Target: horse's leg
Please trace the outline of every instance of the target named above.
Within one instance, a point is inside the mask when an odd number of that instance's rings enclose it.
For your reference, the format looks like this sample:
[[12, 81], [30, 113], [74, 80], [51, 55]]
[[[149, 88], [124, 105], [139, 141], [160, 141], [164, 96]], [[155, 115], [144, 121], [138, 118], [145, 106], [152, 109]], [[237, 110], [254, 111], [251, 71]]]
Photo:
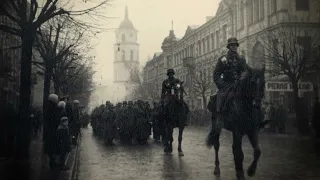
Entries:
[[173, 148], [172, 150], [173, 138], [173, 125], [169, 125], [169, 129], [168, 127], [169, 131], [169, 153], [172, 153]]
[[253, 148], [254, 152], [254, 157], [253, 161], [249, 167], [247, 171], [248, 176], [252, 177], [253, 176], [254, 176], [256, 171], [257, 165], [259, 159], [261, 154], [261, 150], [259, 145], [258, 130], [253, 130], [247, 134], [248, 136], [248, 138]]
[[244, 172], [243, 169], [243, 165], [244, 155], [242, 149], [242, 137], [244, 137], [237, 132], [233, 132], [233, 143], [232, 147], [234, 158], [236, 174], [237, 180], [245, 180]]
[[181, 144], [182, 142], [182, 138], [184, 129], [184, 125], [180, 125], [179, 129], [178, 142], [178, 150], [179, 156], [184, 156], [184, 154], [182, 150]]
[[168, 125], [165, 125], [164, 130], [165, 131], [164, 134], [163, 138], [164, 146], [164, 152], [167, 153], [169, 152], [169, 132], [170, 134]]
[[220, 140], [219, 142], [220, 134], [221, 133], [215, 133], [213, 139], [214, 139], [213, 144], [215, 151], [215, 166], [214, 175], [219, 176], [220, 176], [220, 169], [219, 164], [220, 166], [219, 156]]

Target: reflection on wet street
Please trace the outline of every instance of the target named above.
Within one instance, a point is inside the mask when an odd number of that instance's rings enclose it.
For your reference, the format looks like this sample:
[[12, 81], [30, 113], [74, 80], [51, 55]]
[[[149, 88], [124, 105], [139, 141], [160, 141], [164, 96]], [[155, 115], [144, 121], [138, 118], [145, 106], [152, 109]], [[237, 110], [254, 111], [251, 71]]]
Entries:
[[[78, 175], [78, 180], [160, 180], [215, 180], [216, 178], [213, 173], [214, 167], [214, 149], [207, 149], [204, 142], [208, 129], [189, 127], [185, 130], [183, 142], [183, 148], [185, 156], [179, 158], [177, 150], [177, 132], [175, 132], [174, 150], [172, 155], [164, 155], [162, 145], [149, 141], [149, 145], [142, 146], [134, 145], [122, 145], [117, 143], [113, 146], [107, 146], [93, 136], [91, 128], [82, 130], [82, 137]], [[313, 153], [312, 146], [308, 138], [304, 138], [285, 135], [279, 135], [261, 134], [261, 145], [262, 153], [258, 167], [256, 176], [248, 179], [257, 180], [313, 180], [320, 179], [320, 162]], [[235, 180], [235, 175], [231, 143], [232, 142], [231, 133], [224, 131], [220, 140], [220, 156], [221, 180]], [[244, 165], [245, 170], [251, 163], [253, 150], [245, 136], [243, 146], [245, 158]]]

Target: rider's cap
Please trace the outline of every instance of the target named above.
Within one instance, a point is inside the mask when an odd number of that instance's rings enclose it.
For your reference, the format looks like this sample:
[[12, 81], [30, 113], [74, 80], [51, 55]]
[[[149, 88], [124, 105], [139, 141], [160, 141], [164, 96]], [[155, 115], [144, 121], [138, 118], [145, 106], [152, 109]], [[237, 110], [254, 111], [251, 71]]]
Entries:
[[228, 39], [227, 47], [228, 49], [230, 45], [235, 44], [238, 46], [239, 46], [238, 40], [234, 37], [232, 37]]

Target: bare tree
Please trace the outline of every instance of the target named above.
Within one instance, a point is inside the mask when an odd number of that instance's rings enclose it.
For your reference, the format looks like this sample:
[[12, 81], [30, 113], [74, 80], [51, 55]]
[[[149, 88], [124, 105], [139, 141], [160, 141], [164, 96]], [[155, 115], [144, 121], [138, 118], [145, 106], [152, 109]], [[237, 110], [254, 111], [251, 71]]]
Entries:
[[[263, 55], [266, 60], [267, 66], [267, 72], [272, 76], [276, 76], [283, 75], [287, 76], [292, 85], [293, 92], [294, 96], [294, 102], [298, 121], [302, 119], [303, 115], [299, 108], [301, 104], [301, 100], [299, 97], [299, 82], [307, 77], [313, 72], [317, 69], [316, 62], [317, 59], [312, 58], [311, 54], [311, 50], [317, 47], [319, 36], [319, 32], [317, 28], [306, 27], [302, 20], [306, 17], [301, 19], [288, 13], [288, 22], [279, 24], [276, 28], [265, 28], [265, 29], [258, 39], [261, 43], [264, 48], [264, 52], [259, 52]], [[309, 36], [304, 36], [305, 32], [308, 32]]]
[[[53, 18], [45, 24], [49, 27], [40, 28], [37, 37], [36, 36], [35, 48], [39, 53], [42, 58], [42, 61], [33, 61], [33, 63], [37, 65], [43, 71], [44, 77], [43, 104], [43, 108], [45, 111], [46, 100], [50, 92], [50, 87], [52, 78], [54, 74], [56, 67], [64, 62], [75, 50], [79, 45], [80, 41], [83, 36], [83, 32], [78, 32], [79, 30], [71, 24], [67, 22], [67, 19], [63, 19]], [[68, 68], [69, 62], [67, 66], [66, 64], [63, 68]]]
[[19, 123], [17, 137], [17, 144], [18, 146], [16, 156], [23, 158], [28, 157], [28, 152], [30, 137], [25, 135], [29, 134], [30, 124], [29, 116], [30, 112], [29, 108], [30, 104], [31, 86], [30, 88], [31, 80], [32, 54], [32, 50], [38, 28], [50, 19], [57, 16], [65, 16], [76, 22], [80, 25], [85, 25], [87, 24], [74, 19], [73, 15], [95, 15], [97, 9], [107, 4], [108, 0], [101, 0], [99, 4], [93, 2], [94, 6], [83, 10], [74, 10], [75, 6], [70, 6], [71, 2], [72, 1], [66, 0], [5, 0], [0, 3], [0, 16], [4, 16], [12, 23], [0, 24], [0, 30], [17, 36], [21, 38], [21, 57], [20, 86], [19, 109]]
[[203, 101], [203, 107], [205, 108], [207, 105], [207, 101], [206, 94], [211, 91], [213, 87], [213, 83], [212, 82], [208, 76], [205, 71], [201, 70], [197, 71], [199, 72], [196, 72], [192, 82], [192, 87], [193, 91], [197, 96], [201, 96]]

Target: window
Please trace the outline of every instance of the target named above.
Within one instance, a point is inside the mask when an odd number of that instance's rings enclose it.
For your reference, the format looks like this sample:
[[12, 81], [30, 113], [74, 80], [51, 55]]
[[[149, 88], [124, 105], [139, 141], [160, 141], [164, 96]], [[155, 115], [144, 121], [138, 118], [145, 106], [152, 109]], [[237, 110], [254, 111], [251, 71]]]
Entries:
[[245, 3], [241, 2], [240, 9], [240, 27], [243, 28], [244, 26], [244, 4]]
[[201, 42], [202, 41], [198, 40], [198, 46], [197, 55], [201, 55]]
[[216, 31], [216, 46], [214, 47], [218, 48], [219, 46], [219, 31], [220, 30]]
[[214, 38], [214, 34], [212, 32], [211, 37], [211, 49], [214, 50], [214, 42], [215, 44]]
[[264, 0], [260, 0], [260, 16], [259, 14], [260, 19], [263, 19], [264, 17]]
[[203, 49], [202, 54], [206, 53], [205, 49], [206, 51], [205, 40], [203, 37], [202, 42], [202, 51]]
[[206, 39], [207, 39], [207, 52], [211, 51], [210, 50], [210, 40], [208, 35]]
[[134, 59], [134, 53], [132, 49], [130, 52], [130, 60], [133, 61]]
[[310, 9], [309, 0], [296, 0], [296, 10], [299, 11], [309, 11]]
[[223, 43], [227, 42], [227, 25], [224, 25], [223, 28]]
[[277, 10], [277, 0], [271, 0], [271, 13], [275, 13]]
[[252, 0], [251, 0], [247, 3], [249, 3], [248, 6], [248, 15], [249, 13], [248, 20], [248, 24], [252, 24], [253, 22], [253, 4]]
[[309, 36], [298, 36], [297, 39], [297, 44], [298, 44], [303, 47], [305, 52], [308, 54], [310, 49], [311, 49], [311, 37]]
[[122, 61], [125, 61], [125, 52], [126, 51], [122, 50]]
[[252, 9], [254, 13], [252, 14], [254, 15], [253, 18], [253, 22], [257, 22], [260, 18], [259, 17], [259, 7], [260, 9], [259, 2], [261, 0], [254, 0], [253, 3], [253, 9]]
[[122, 42], [125, 42], [125, 34], [122, 34]]

